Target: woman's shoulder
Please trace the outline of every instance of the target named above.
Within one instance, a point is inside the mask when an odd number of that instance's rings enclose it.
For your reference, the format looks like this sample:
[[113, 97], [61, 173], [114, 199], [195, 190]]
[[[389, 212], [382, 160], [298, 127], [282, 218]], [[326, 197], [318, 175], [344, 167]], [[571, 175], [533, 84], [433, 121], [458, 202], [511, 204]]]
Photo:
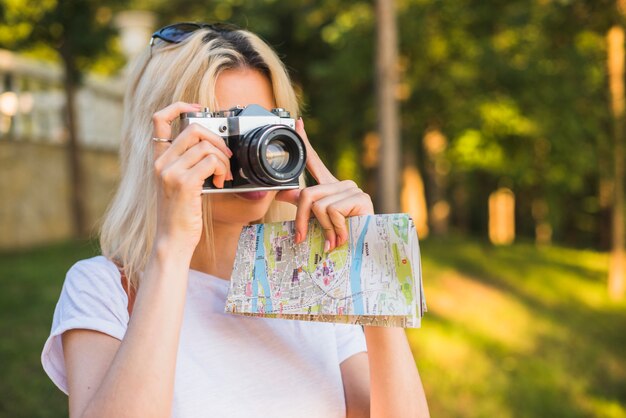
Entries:
[[90, 258], [79, 260], [72, 265], [67, 272], [64, 283], [64, 291], [76, 294], [92, 294], [99, 297], [114, 297], [117, 299], [121, 295], [125, 293], [121, 283], [121, 274], [116, 264], [101, 254]]
[[115, 264], [102, 255], [77, 261], [69, 268], [54, 312], [50, 334], [44, 346], [41, 359], [44, 369], [59, 388], [67, 394], [67, 384], [61, 335], [68, 330], [81, 329], [99, 331], [121, 340], [125, 334], [129, 317], [127, 310], [127, 297], [120, 280], [121, 275]]
[[119, 271], [117, 265], [112, 261], [106, 257], [102, 255], [98, 255], [90, 258], [82, 259], [75, 262], [69, 269], [68, 273], [75, 271], [82, 271], [89, 270], [100, 273], [105, 274], [111, 275], [116, 274], [119, 276]]
[[[128, 299], [121, 282], [121, 275], [115, 264], [102, 255], [77, 261], [67, 272], [53, 318], [53, 329], [60, 327], [63, 331], [73, 328], [81, 328], [97, 330], [107, 333], [116, 337], [122, 336], [129, 319], [127, 308]], [[115, 332], [110, 332], [113, 327]]]

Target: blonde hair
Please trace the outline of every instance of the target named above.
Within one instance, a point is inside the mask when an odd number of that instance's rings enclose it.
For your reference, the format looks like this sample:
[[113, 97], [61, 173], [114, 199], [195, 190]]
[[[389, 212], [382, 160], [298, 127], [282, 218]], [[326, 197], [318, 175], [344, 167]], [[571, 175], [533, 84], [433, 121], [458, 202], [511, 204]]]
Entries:
[[[274, 51], [256, 35], [244, 30], [217, 32], [212, 29], [201, 29], [179, 44], [160, 42], [156, 46], [146, 48], [138, 58], [130, 75], [124, 103], [124, 118], [120, 148], [121, 180], [117, 191], [104, 216], [100, 232], [100, 245], [102, 254], [123, 268], [131, 288], [136, 290], [140, 279], [139, 273], [145, 268], [152, 250], [157, 227], [156, 200], [157, 193], [153, 167], [152, 117], [155, 112], [177, 101], [203, 104], [213, 111], [217, 110], [214, 92], [217, 78], [224, 69], [249, 68], [262, 72], [271, 82], [276, 106], [289, 110], [294, 118], [299, 114], [298, 101], [285, 67]], [[274, 201], [262, 221], [269, 222], [295, 218], [295, 209], [290, 204]], [[210, 196], [205, 194], [203, 200], [204, 241], [199, 243], [214, 253]], [[178, 132], [177, 120], [173, 124], [173, 132]]]

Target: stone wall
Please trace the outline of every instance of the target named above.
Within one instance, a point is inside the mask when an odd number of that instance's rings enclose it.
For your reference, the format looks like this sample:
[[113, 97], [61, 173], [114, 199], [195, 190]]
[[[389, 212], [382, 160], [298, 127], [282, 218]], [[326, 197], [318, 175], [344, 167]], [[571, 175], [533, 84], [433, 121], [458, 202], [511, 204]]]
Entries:
[[[68, 164], [65, 96], [63, 92], [63, 70], [58, 64], [34, 60], [6, 50], [0, 50], [0, 250], [22, 248], [71, 238], [73, 230]], [[117, 152], [119, 146], [120, 128], [122, 122], [124, 77], [102, 78], [87, 74], [76, 96], [77, 140], [80, 145], [87, 220], [93, 236], [97, 235], [99, 222], [113, 194], [119, 175]]]
[[[70, 206], [69, 177], [67, 150], [63, 145], [21, 141], [0, 141], [0, 249], [12, 249], [53, 242], [70, 238], [72, 233], [72, 223]], [[97, 226], [116, 188], [119, 177], [118, 157], [116, 151], [92, 149], [84, 149], [81, 153], [86, 199], [87, 221], [96, 235]]]

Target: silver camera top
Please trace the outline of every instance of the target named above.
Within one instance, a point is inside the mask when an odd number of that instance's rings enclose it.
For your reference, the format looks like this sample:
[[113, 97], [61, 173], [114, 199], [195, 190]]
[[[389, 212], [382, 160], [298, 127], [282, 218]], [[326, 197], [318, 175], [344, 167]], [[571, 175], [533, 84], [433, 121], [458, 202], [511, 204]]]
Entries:
[[291, 117], [290, 112], [282, 108], [274, 108], [269, 111], [257, 104], [252, 104], [248, 106], [237, 106], [227, 110], [223, 110], [212, 112], [207, 108], [199, 112], [187, 112], [180, 115], [182, 129], [192, 123], [198, 123], [223, 137], [240, 135], [244, 134], [252, 129], [265, 125], [284, 125], [295, 130], [295, 121]]

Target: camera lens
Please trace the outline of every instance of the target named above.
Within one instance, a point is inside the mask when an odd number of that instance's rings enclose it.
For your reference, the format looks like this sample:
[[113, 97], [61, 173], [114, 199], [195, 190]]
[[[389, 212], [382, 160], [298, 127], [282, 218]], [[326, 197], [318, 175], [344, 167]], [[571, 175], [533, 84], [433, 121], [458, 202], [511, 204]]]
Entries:
[[243, 135], [238, 150], [238, 161], [246, 177], [253, 183], [266, 186], [275, 186], [295, 181], [304, 169], [306, 162], [306, 153], [303, 141], [294, 130], [284, 125], [266, 125], [250, 131]]
[[268, 143], [266, 149], [265, 157], [269, 165], [275, 170], [279, 171], [284, 169], [288, 165], [290, 158], [289, 152], [287, 147], [283, 141], [279, 139], [274, 139]]

